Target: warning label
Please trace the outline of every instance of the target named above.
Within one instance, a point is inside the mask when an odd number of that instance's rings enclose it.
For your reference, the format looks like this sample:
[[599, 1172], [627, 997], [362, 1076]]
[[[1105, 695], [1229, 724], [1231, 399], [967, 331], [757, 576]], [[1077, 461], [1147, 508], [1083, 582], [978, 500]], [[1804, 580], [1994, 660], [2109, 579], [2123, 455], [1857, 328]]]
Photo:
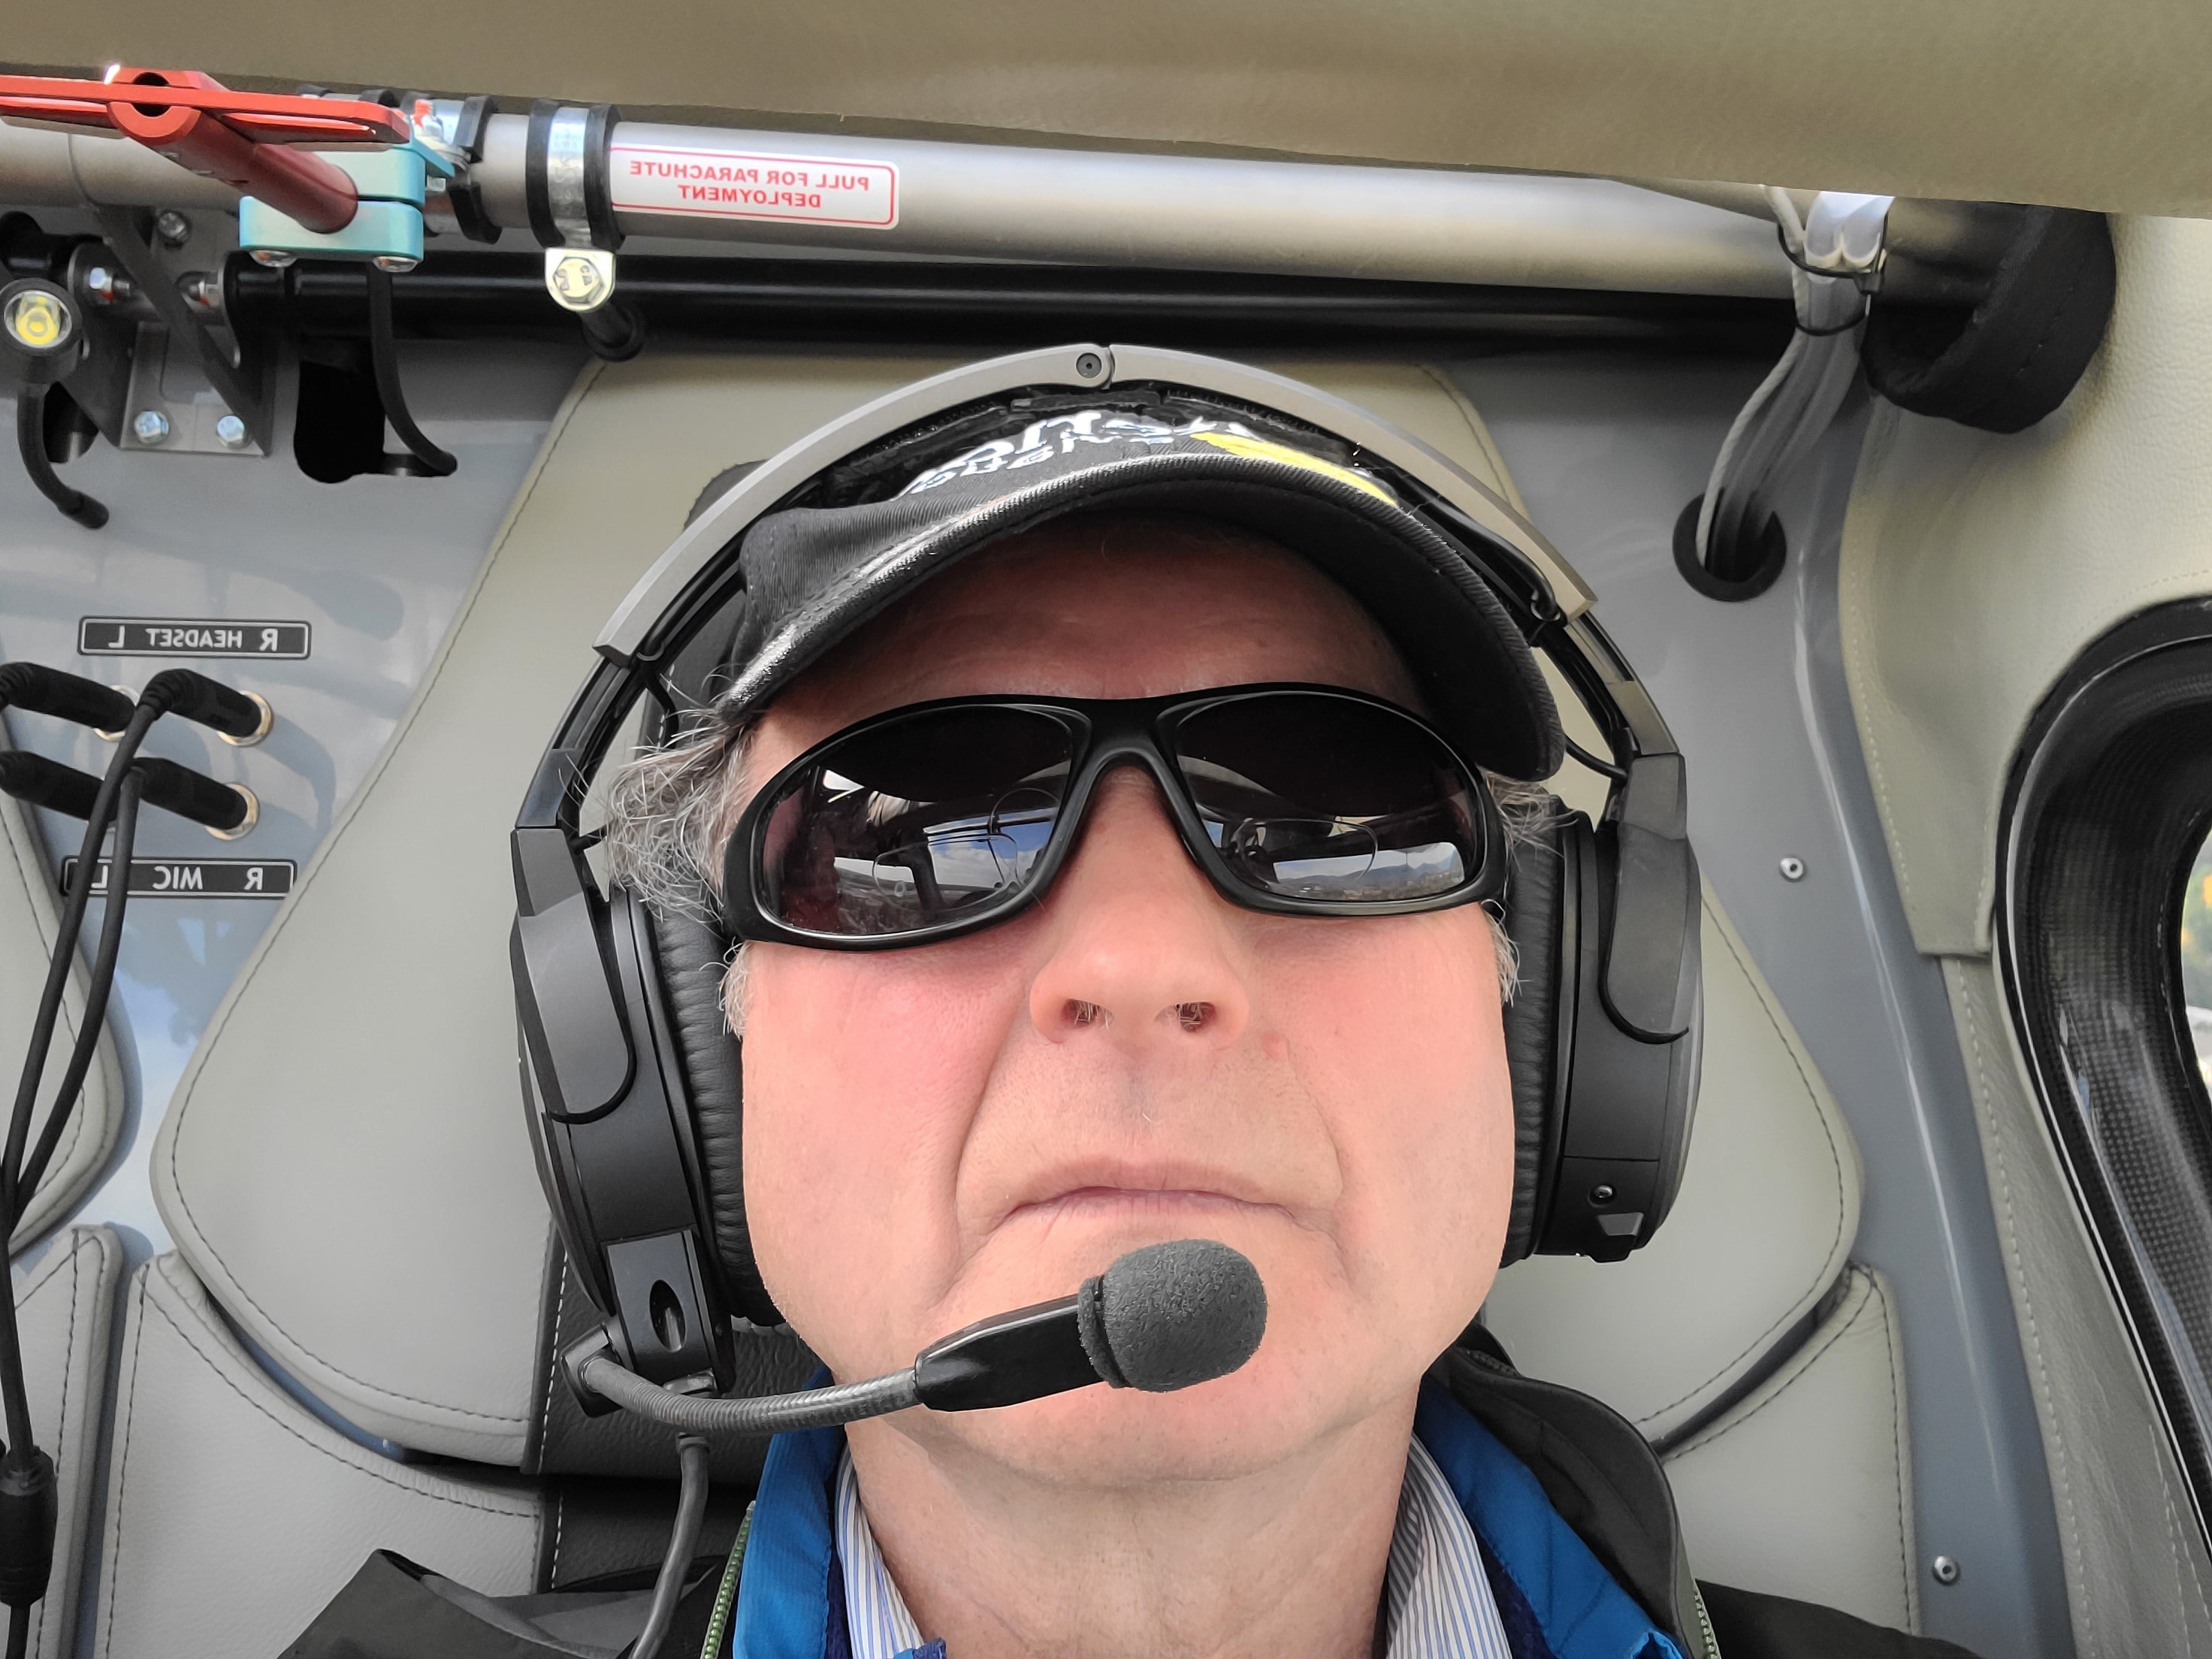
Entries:
[[[210, 898], [279, 898], [289, 893], [296, 867], [292, 861], [219, 859], [134, 859], [130, 865], [128, 892], [132, 896]], [[111, 874], [111, 860], [103, 857], [94, 866], [91, 891], [95, 896], [106, 894]], [[78, 860], [71, 856], [62, 862], [61, 882], [64, 893], [74, 880]]]
[[898, 217], [898, 173], [894, 164], [764, 154], [754, 155], [623, 143], [618, 137], [610, 147], [609, 172], [611, 204], [617, 210], [657, 214], [787, 222], [878, 228], [896, 227]]

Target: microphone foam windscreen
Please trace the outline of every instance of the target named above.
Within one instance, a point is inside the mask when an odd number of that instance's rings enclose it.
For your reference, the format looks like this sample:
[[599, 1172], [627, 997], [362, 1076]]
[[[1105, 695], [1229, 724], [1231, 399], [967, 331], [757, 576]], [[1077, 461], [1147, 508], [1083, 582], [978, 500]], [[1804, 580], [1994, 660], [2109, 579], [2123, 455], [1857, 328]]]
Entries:
[[1264, 1334], [1267, 1312], [1264, 1285], [1254, 1265], [1239, 1252], [1213, 1240], [1182, 1240], [1144, 1248], [1121, 1256], [1103, 1273], [1085, 1282], [1076, 1301], [1082, 1346], [1100, 1376], [1113, 1385], [1158, 1393], [1176, 1390], [1231, 1373], [1251, 1358]]

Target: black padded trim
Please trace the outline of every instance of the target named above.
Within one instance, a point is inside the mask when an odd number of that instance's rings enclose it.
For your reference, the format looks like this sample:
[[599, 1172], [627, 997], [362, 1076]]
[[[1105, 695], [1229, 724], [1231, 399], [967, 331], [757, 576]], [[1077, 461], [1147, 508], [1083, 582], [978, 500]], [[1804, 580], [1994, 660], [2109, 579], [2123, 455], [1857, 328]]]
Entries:
[[[550, 1476], [595, 1478], [602, 1485], [636, 1480], [673, 1483], [678, 1473], [675, 1436], [665, 1427], [623, 1411], [587, 1418], [578, 1405], [557, 1364], [560, 1352], [599, 1324], [602, 1318], [562, 1253], [556, 1237], [551, 1247], [556, 1259], [547, 1273], [553, 1288], [541, 1349], [526, 1473]], [[818, 1363], [801, 1341], [785, 1331], [742, 1332], [736, 1340], [734, 1393], [746, 1397], [800, 1389]], [[713, 1437], [708, 1472], [718, 1487], [732, 1485], [748, 1489], [757, 1483], [768, 1442], [759, 1437]], [[664, 1541], [667, 1516], [661, 1516]]]
[[2078, 381], [2102, 341], [2114, 302], [2116, 269], [2109, 226], [2103, 215], [2077, 210], [2026, 207], [1984, 300], [1972, 309], [1900, 305], [1877, 300], [1871, 312], [1861, 353], [1872, 389], [1903, 409], [1998, 433], [2022, 431], [2058, 408]]
[[1970, 1650], [1939, 1638], [1913, 1635], [1879, 1626], [1835, 1609], [1713, 1583], [1698, 1586], [1724, 1659], [1976, 1659]]
[[1507, 931], [1518, 951], [1518, 989], [1504, 1010], [1504, 1026], [1515, 1115], [1515, 1168], [1512, 1206], [1503, 1261], [1509, 1264], [1530, 1254], [1538, 1233], [1540, 1180], [1556, 1084], [1560, 939], [1559, 891], [1565, 867], [1560, 842], [1566, 814], [1556, 804], [1535, 840], [1516, 850], [1504, 895]]
[[724, 967], [731, 945], [717, 927], [698, 916], [672, 913], [665, 916], [648, 909], [665, 1006], [690, 1100], [701, 1172], [714, 1246], [733, 1311], [759, 1325], [779, 1325], [782, 1319], [761, 1281], [750, 1245], [744, 1209], [742, 1146], [741, 1047], [727, 1029], [722, 1000]]
[[[285, 1652], [285, 1659], [523, 1659], [572, 1658], [605, 1648], [584, 1648], [546, 1634], [537, 1621], [564, 1611], [561, 1599], [546, 1595], [484, 1597], [390, 1551], [379, 1550], [370, 1558]], [[696, 1559], [662, 1651], [672, 1655], [696, 1652], [704, 1642], [720, 1588], [720, 1563]], [[636, 1616], [641, 1624], [645, 1585], [622, 1584], [637, 1593]]]

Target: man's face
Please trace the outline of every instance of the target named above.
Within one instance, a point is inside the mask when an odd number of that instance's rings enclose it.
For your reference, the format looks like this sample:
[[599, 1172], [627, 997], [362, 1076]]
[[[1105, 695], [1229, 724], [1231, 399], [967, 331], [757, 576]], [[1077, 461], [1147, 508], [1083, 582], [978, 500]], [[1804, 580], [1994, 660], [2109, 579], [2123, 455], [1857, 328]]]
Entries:
[[[1474, 1315], [1494, 1275], [1510, 1209], [1514, 1139], [1494, 947], [1479, 907], [1374, 920], [1272, 916], [1236, 908], [1218, 894], [1182, 847], [1150, 776], [1125, 768], [1102, 780], [1079, 844], [1042, 901], [1012, 921], [951, 942], [865, 954], [752, 945], [744, 1020], [746, 1208], [761, 1271], [780, 1308], [842, 1381], [898, 1369], [929, 1342], [984, 1316], [1065, 1294], [1131, 1248], [1187, 1237], [1223, 1240], [1255, 1262], [1268, 1291], [1267, 1335], [1255, 1358], [1233, 1376], [1169, 1396], [1092, 1389], [998, 1412], [900, 1414], [860, 1433], [904, 1433], [936, 1453], [984, 1456], [1042, 1479], [1088, 1484], [1231, 1476], [1269, 1466], [1377, 1411], [1404, 1410], [1419, 1374]], [[1052, 526], [981, 556], [936, 582], [776, 702], [757, 728], [750, 772], [759, 783], [821, 738], [872, 714], [932, 697], [1003, 692], [1126, 699], [1262, 680], [1326, 683], [1413, 703], [1407, 672], [1364, 612], [1307, 564], [1263, 544], [1166, 521], [1118, 520]]]

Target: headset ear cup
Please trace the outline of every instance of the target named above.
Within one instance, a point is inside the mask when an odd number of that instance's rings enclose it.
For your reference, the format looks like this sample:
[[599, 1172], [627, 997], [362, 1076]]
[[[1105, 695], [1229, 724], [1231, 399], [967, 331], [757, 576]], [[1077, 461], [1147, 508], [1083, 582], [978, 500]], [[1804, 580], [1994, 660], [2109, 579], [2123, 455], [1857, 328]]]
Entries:
[[1560, 900], [1565, 882], [1571, 814], [1553, 801], [1516, 850], [1504, 900], [1505, 927], [1517, 955], [1516, 988], [1504, 1009], [1504, 1029], [1515, 1117], [1515, 1165], [1511, 1212], [1502, 1263], [1510, 1263], [1531, 1254], [1540, 1229], [1540, 1204], [1546, 1192], [1545, 1167], [1556, 1139], [1555, 1103], [1559, 1065], [1558, 1016], [1563, 956], [1573, 947], [1562, 938], [1566, 909]]
[[756, 1324], [774, 1326], [784, 1322], [763, 1285], [751, 1252], [744, 1206], [741, 1049], [725, 1018], [723, 991], [730, 942], [717, 926], [707, 920], [703, 902], [699, 915], [662, 914], [645, 906], [654, 943], [660, 994], [683, 1073], [715, 1252], [732, 1310]]

